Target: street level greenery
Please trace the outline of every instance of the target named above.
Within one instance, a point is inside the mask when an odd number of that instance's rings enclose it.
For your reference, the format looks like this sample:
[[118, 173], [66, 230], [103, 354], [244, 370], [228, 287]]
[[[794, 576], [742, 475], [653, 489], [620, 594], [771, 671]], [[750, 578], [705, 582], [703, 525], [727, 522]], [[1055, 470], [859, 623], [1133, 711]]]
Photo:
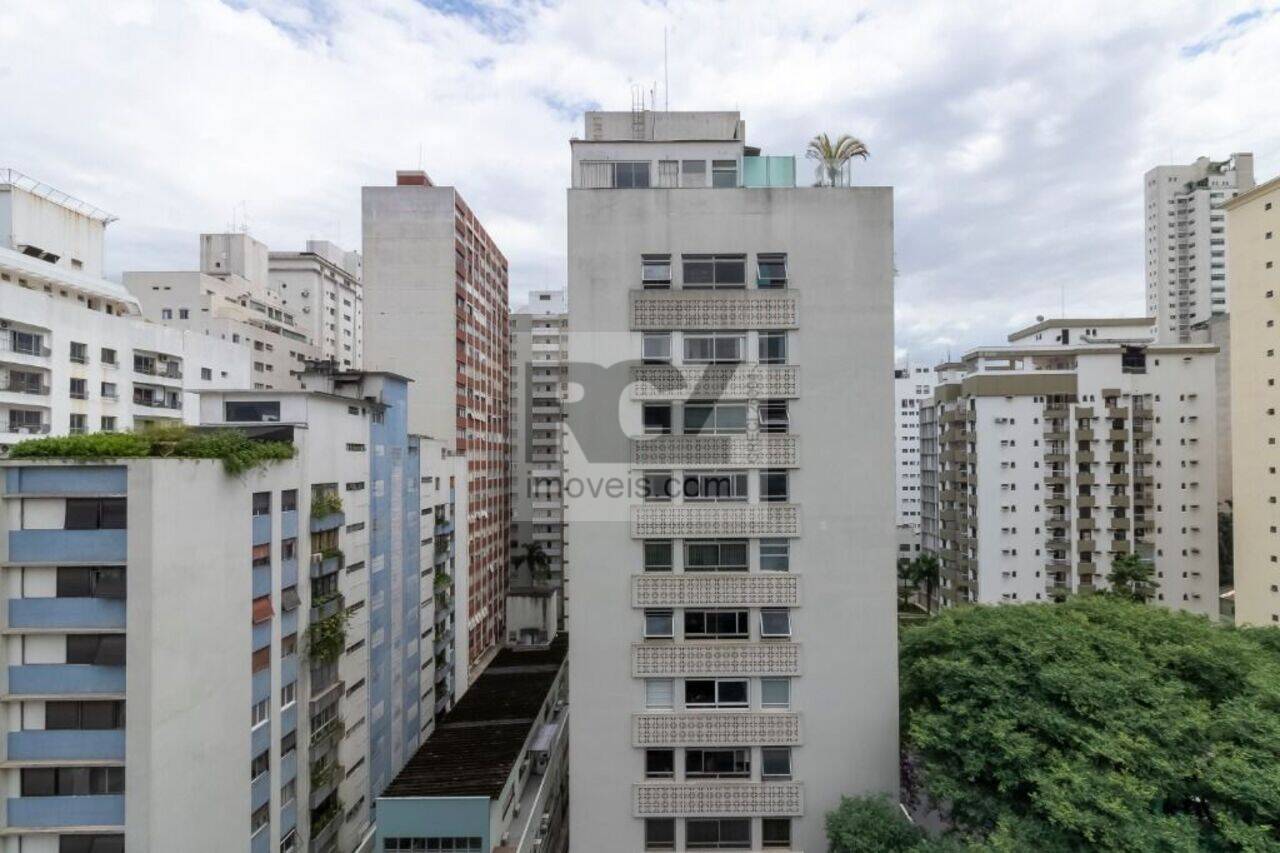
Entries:
[[100, 460], [149, 457], [172, 458], [220, 459], [227, 473], [234, 475], [274, 462], [293, 458], [296, 452], [293, 443], [280, 441], [257, 441], [236, 430], [195, 430], [185, 426], [167, 426], [120, 433], [96, 433], [36, 438], [20, 442], [9, 449], [9, 457], [16, 459], [67, 459]]

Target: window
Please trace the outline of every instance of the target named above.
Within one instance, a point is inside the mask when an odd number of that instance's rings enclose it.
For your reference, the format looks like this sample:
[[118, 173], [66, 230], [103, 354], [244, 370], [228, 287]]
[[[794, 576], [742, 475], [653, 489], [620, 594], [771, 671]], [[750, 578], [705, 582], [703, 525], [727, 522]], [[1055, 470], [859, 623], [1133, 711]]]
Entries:
[[295, 853], [299, 850], [298, 843], [298, 837], [296, 829], [292, 829], [282, 838], [279, 849], [279, 853]]
[[270, 761], [269, 749], [264, 751], [251, 760], [251, 771], [250, 780], [255, 779], [269, 771]]
[[757, 255], [757, 286], [762, 289], [782, 288], [786, 286], [787, 280], [787, 255], [782, 253], [775, 253], [765, 254]]
[[747, 610], [685, 610], [684, 615], [684, 635], [686, 639], [742, 639], [749, 637], [749, 614]]
[[183, 308], [179, 308], [179, 319], [189, 319], [189, 309]]
[[682, 255], [683, 285], [686, 289], [722, 288], [745, 288], [745, 277], [746, 255], [706, 255]]
[[643, 405], [642, 411], [644, 434], [670, 434], [672, 430], [672, 406], [668, 404], [657, 404], [649, 403]]
[[760, 539], [760, 570], [765, 571], [789, 571], [789, 541], [785, 539]]
[[685, 773], [687, 778], [744, 778], [750, 776], [750, 750], [746, 748], [735, 748], [731, 749], [686, 749]]
[[791, 848], [791, 818], [763, 818], [761, 823], [762, 829], [762, 847], [767, 849], [776, 848]]
[[168, 308], [163, 308], [161, 311], [162, 320], [170, 320], [173, 318], [173, 314], [172, 309]]
[[785, 779], [791, 777], [791, 750], [787, 747], [763, 747], [761, 751], [761, 761], [762, 777], [769, 778]]
[[790, 680], [786, 678], [761, 678], [761, 705], [762, 709], [781, 710], [790, 709]]
[[680, 186], [686, 188], [703, 188], [707, 186], [706, 175], [706, 160], [683, 160], [681, 164], [681, 173]]
[[683, 494], [686, 501], [745, 501], [747, 497], [747, 476], [745, 472], [699, 472], [685, 475], [683, 481]]
[[88, 395], [87, 390], [87, 381], [82, 378], [71, 378], [69, 382], [69, 396], [73, 399], [78, 399], [82, 400], [87, 399]]
[[644, 850], [675, 850], [675, 821], [671, 818], [646, 818], [644, 823], [645, 831]]
[[748, 708], [748, 688], [746, 679], [690, 679], [685, 681], [685, 706], [689, 708]]
[[642, 362], [647, 363], [671, 363], [671, 333], [645, 333], [642, 339]]
[[74, 363], [83, 364], [87, 364], [87, 344], [76, 342], [70, 342], [70, 360]]
[[642, 491], [644, 500], [649, 502], [670, 500], [678, 493], [679, 485], [670, 472], [646, 472], [642, 484]]
[[761, 402], [759, 408], [759, 428], [761, 433], [787, 433], [789, 429], [788, 403], [784, 400], [767, 400]]
[[784, 608], [767, 608], [761, 610], [760, 619], [760, 629], [762, 637], [790, 637], [791, 633], [789, 617], [789, 610]]
[[760, 501], [765, 502], [785, 502], [789, 500], [788, 475], [787, 471], [765, 470], [760, 472]]
[[108, 382], [102, 382], [100, 386], [100, 393], [103, 398], [110, 399], [118, 399], [118, 388], [116, 383]]
[[760, 331], [758, 335], [758, 359], [760, 364], [785, 364], [787, 360], [787, 333], [783, 331]]
[[291, 705], [296, 701], [297, 681], [284, 685], [281, 689], [281, 694], [280, 703], [282, 709]]
[[87, 416], [83, 414], [71, 414], [69, 417], [69, 434], [84, 434], [87, 430]]
[[125, 638], [123, 634], [68, 634], [66, 638], [66, 663], [71, 664], [80, 664], [102, 666], [125, 666]]
[[100, 351], [100, 360], [104, 365], [113, 366], [117, 366], [117, 354], [115, 349], [109, 348], [102, 348]]
[[283, 757], [296, 750], [297, 738], [297, 732], [296, 729], [287, 733], [281, 737], [280, 748], [280, 754]]
[[673, 548], [671, 540], [648, 540], [643, 543], [644, 555], [644, 562], [643, 567], [645, 572], [658, 571], [672, 572], [673, 567]]
[[745, 347], [745, 334], [736, 332], [690, 332], [684, 334], [683, 343], [684, 362], [691, 364], [742, 363]]
[[688, 572], [702, 571], [746, 571], [748, 567], [748, 540], [685, 540], [684, 567]]
[[674, 636], [674, 620], [673, 609], [647, 609], [644, 613], [644, 637], [649, 638], [670, 638]]
[[93, 529], [126, 529], [126, 500], [122, 498], [67, 498], [66, 502], [64, 528], [70, 530]]
[[297, 510], [297, 497], [298, 493], [297, 489], [289, 489], [281, 491], [281, 512], [291, 512]]
[[267, 828], [269, 824], [270, 806], [267, 804], [254, 811], [251, 816], [251, 836]]
[[281, 789], [281, 795], [280, 799], [282, 804], [288, 804], [296, 799], [296, 778], [290, 780], [283, 785]]
[[209, 381], [213, 378], [211, 369], [203, 366], [200, 370], [201, 374], [201, 379], [205, 381]]
[[270, 713], [270, 704], [269, 699], [266, 699], [254, 704], [251, 710], [251, 728], [255, 728], [260, 725], [268, 721]]
[[97, 598], [124, 599], [126, 595], [125, 590], [125, 568], [121, 566], [59, 566], [56, 571], [56, 598]]
[[280, 418], [280, 401], [229, 401], [224, 404], [224, 412], [225, 420], [229, 422], [278, 422]]
[[738, 186], [737, 175], [737, 162], [733, 160], [713, 160], [712, 165], [712, 186], [718, 188], [734, 188]]
[[90, 834], [59, 835], [57, 853], [124, 853], [124, 834], [105, 834], [96, 833]]
[[709, 434], [738, 434], [746, 432], [746, 404], [702, 402], [691, 402], [685, 404], [683, 411], [683, 432], [690, 435]]
[[47, 701], [45, 705], [45, 730], [100, 730], [123, 729], [125, 725], [125, 703], [121, 701]]
[[75, 796], [116, 794], [125, 793], [124, 767], [42, 767], [38, 768], [25, 768], [21, 770], [21, 796]]
[[646, 188], [650, 186], [650, 162], [618, 162], [613, 164], [614, 174], [614, 188]]
[[645, 700], [647, 709], [672, 709], [674, 704], [674, 697], [673, 680], [669, 678], [651, 679], [645, 679]]
[[252, 494], [252, 516], [268, 516], [271, 512], [271, 492], [258, 492]]
[[671, 262], [670, 255], [642, 256], [642, 285], [646, 288], [653, 288], [660, 289], [669, 287], [671, 283]]
[[650, 749], [645, 751], [645, 778], [674, 778], [674, 749]]
[[673, 188], [678, 186], [679, 172], [679, 162], [674, 160], [658, 160], [657, 186], [665, 188]]
[[691, 849], [750, 849], [750, 819], [742, 818], [697, 819], [686, 819], [686, 848]]

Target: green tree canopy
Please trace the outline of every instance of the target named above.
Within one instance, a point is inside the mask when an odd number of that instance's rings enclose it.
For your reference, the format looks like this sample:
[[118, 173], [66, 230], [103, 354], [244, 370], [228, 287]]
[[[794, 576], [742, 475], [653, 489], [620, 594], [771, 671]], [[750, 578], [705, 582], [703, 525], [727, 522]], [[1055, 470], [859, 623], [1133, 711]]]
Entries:
[[1111, 571], [1106, 577], [1113, 593], [1140, 603], [1146, 602], [1154, 596], [1156, 588], [1153, 565], [1132, 553], [1120, 554], [1112, 560]]
[[903, 740], [917, 762], [917, 778], [932, 800], [946, 808], [957, 830], [979, 848], [995, 850], [1118, 851], [1280, 850], [1280, 630], [1221, 628], [1199, 617], [1136, 604], [1116, 596], [1088, 596], [1063, 603], [954, 609], [903, 634], [901, 654]]
[[958, 843], [947, 839], [933, 840], [920, 828], [910, 822], [897, 806], [886, 795], [857, 797], [842, 797], [840, 805], [826, 815], [825, 824], [830, 853], [942, 853], [964, 850]]

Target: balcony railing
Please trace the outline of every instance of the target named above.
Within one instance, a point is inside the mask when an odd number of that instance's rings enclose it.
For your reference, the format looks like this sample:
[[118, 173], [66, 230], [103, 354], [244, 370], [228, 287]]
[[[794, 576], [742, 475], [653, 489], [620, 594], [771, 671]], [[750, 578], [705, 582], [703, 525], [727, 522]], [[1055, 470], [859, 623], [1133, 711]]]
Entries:
[[50, 386], [43, 384], [33, 384], [25, 382], [15, 382], [11, 380], [0, 381], [0, 391], [5, 391], [32, 395], [45, 396], [50, 394]]
[[33, 345], [17, 344], [16, 346], [10, 334], [0, 335], [0, 352], [10, 352], [16, 354], [47, 358], [51, 357], [52, 353], [50, 348], [40, 345]]

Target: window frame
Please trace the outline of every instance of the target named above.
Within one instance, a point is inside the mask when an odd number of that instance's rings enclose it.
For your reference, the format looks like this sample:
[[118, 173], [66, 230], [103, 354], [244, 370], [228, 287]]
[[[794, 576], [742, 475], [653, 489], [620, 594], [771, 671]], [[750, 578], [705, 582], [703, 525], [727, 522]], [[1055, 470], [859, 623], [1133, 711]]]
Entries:
[[[790, 616], [790, 608], [780, 607], [766, 607], [760, 609], [759, 620], [760, 639], [790, 639], [792, 635], [792, 626]], [[784, 626], [775, 625], [770, 629], [766, 629], [766, 617], [780, 618], [785, 624]]]
[[[750, 708], [750, 678], [742, 678], [726, 677], [720, 678], [712, 677], [710, 678], [690, 678], [684, 679], [683, 687], [684, 691], [682, 698], [686, 709], [729, 709], [738, 710]], [[706, 682], [711, 683], [713, 698], [710, 703], [696, 702], [691, 702], [689, 698], [689, 685]], [[725, 700], [722, 688], [728, 685], [741, 685], [744, 696], [743, 700]]]
[[[690, 400], [683, 405], [681, 412], [681, 435], [740, 435], [747, 433], [748, 408], [745, 402], [710, 401], [705, 400]], [[701, 427], [691, 429], [690, 412], [701, 413], [705, 411], [706, 416]], [[739, 409], [741, 413], [740, 421], [734, 417], [730, 417], [730, 413], [736, 414]], [[722, 419], [728, 419], [728, 423], [721, 425]]]
[[[722, 538], [708, 539], [686, 538], [683, 542], [684, 571], [692, 573], [715, 572], [749, 572], [749, 561], [750, 540], [746, 538]], [[716, 561], [712, 563], [697, 563], [691, 556], [692, 549], [704, 549], [716, 548]], [[741, 547], [743, 552], [742, 563], [726, 561], [725, 556], [726, 546]]]
[[[672, 364], [672, 332], [644, 332], [641, 338], [641, 362], [647, 364]], [[658, 352], [650, 353], [650, 347], [651, 343]], [[661, 353], [665, 349], [665, 354]]]
[[[687, 331], [682, 334], [682, 363], [689, 365], [732, 364], [741, 364], [745, 362], [746, 344], [747, 337], [745, 332], [737, 331]], [[707, 355], [691, 354], [691, 346], [695, 346], [709, 344]]]
[[[762, 710], [776, 710], [783, 711], [790, 710], [792, 705], [791, 698], [791, 678], [785, 677], [761, 677], [760, 682], [760, 706]], [[779, 701], [776, 697], [772, 699], [767, 699], [766, 685], [782, 686], [786, 693], [785, 701]]]
[[[643, 613], [643, 638], [648, 639], [674, 639], [675, 633], [675, 623], [674, 608], [646, 608]], [[665, 633], [662, 632], [661, 623], [662, 618], [667, 620], [667, 628]]]

